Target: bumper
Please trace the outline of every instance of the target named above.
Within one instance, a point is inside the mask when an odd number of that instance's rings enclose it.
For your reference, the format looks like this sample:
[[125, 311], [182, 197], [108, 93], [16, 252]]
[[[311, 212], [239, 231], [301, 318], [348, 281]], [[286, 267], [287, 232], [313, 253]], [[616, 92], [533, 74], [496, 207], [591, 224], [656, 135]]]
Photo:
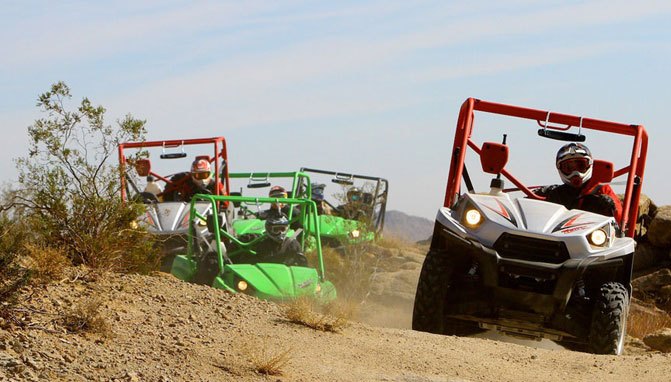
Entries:
[[[472, 293], [468, 298], [463, 298], [447, 309], [446, 314], [450, 317], [479, 322], [481, 327], [492, 328], [514, 328], [537, 333], [537, 337], [560, 338], [564, 336], [577, 337], [584, 329], [584, 323], [579, 322], [567, 309], [577, 281], [583, 279], [589, 280], [593, 274], [615, 280], [623, 274], [630, 276], [631, 260], [633, 254], [611, 258], [594, 256], [581, 259], [570, 259], [557, 264], [522, 260], [502, 257], [496, 250], [484, 246], [477, 242], [464, 239], [442, 227], [440, 234], [443, 241], [440, 247], [447, 246], [446, 255], [463, 269], [475, 261], [478, 267], [476, 288], [464, 288], [464, 294]], [[623, 285], [628, 286], [630, 281], [625, 281]]]

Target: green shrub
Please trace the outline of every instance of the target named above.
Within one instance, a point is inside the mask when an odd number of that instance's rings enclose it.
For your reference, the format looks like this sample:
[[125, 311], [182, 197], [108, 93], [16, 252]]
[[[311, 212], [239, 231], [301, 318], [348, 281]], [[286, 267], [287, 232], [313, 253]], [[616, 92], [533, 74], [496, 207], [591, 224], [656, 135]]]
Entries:
[[19, 264], [19, 254], [27, 236], [27, 231], [24, 226], [18, 224], [8, 217], [5, 212], [0, 215], [0, 317], [4, 319], [8, 318], [11, 308], [15, 304], [17, 296], [21, 289], [29, 280], [29, 272]]
[[135, 220], [143, 210], [144, 206], [133, 203], [122, 203], [119, 196], [121, 180], [117, 160], [117, 145], [125, 141], [142, 141], [146, 135], [145, 122], [128, 115], [113, 126], [105, 124], [105, 109], [101, 106], [95, 106], [85, 97], [75, 110], [69, 110], [70, 90], [63, 82], [52, 85], [51, 90], [39, 96], [38, 105], [47, 117], [36, 120], [28, 129], [30, 144], [29, 156], [16, 160], [19, 171], [19, 188], [12, 193], [11, 204], [14, 208], [14, 214], [27, 223], [32, 234], [30, 240], [39, 243], [49, 243], [50, 247], [64, 251], [73, 265], [84, 264], [95, 269], [118, 271], [145, 272], [155, 269], [158, 263], [151, 236], [145, 231], [134, 227]]

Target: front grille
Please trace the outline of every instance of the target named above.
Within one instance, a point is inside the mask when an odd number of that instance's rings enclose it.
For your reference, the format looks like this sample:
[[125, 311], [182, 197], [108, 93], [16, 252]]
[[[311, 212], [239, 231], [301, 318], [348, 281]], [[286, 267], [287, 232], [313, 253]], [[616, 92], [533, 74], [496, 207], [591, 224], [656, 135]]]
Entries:
[[564, 262], [570, 258], [568, 251], [564, 243], [559, 241], [546, 240], [504, 233], [499, 238], [494, 244], [494, 248], [502, 258], [506, 258], [537, 262], [541, 262], [557, 264]]

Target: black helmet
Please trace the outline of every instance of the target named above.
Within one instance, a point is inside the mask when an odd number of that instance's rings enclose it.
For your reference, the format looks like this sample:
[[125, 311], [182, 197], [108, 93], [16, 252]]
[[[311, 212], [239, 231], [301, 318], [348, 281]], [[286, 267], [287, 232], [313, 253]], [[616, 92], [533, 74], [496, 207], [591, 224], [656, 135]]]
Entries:
[[350, 202], [357, 202], [361, 200], [362, 196], [362, 191], [358, 188], [354, 186], [350, 188], [347, 192], [347, 200]]
[[556, 166], [563, 182], [574, 187], [580, 187], [590, 180], [592, 173], [592, 166], [593, 160], [590, 150], [584, 145], [580, 143], [570, 143], [561, 147], [558, 152], [556, 158]]
[[287, 231], [289, 226], [289, 222], [287, 218], [283, 215], [277, 216], [269, 216], [265, 223], [265, 227], [266, 235], [272, 239], [278, 241], [282, 241], [286, 236]]

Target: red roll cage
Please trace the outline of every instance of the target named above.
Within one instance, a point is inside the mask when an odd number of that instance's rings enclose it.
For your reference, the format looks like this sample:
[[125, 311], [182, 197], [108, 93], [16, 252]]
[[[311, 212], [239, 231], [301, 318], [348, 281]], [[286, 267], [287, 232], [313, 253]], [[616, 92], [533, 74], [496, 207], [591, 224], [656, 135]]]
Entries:
[[[214, 172], [216, 184], [223, 183], [226, 195], [229, 195], [229, 170], [226, 146], [226, 142], [224, 137], [216, 137], [212, 138], [189, 139], [181, 140], [164, 140], [160, 141], [128, 142], [119, 144], [118, 150], [121, 178], [121, 196], [123, 201], [127, 200], [127, 196], [126, 183], [124, 178], [127, 164], [127, 159], [123, 150], [132, 148], [143, 149], [153, 147], [159, 147], [172, 149], [190, 145], [194, 145], [213, 144], [213, 155], [208, 160], [214, 163]], [[149, 167], [146, 175], [150, 175], [169, 184], [172, 182], [165, 177], [152, 171]], [[221, 161], [217, 159], [222, 159], [226, 164], [223, 170], [223, 174], [224, 179], [221, 179], [220, 172], [220, 165]], [[215, 187], [215, 194], [220, 196], [219, 187]]]
[[[564, 114], [489, 102], [469, 97], [462, 105], [458, 118], [444, 202], [444, 207], [449, 207], [453, 205], [460, 190], [466, 152], [466, 147], [471, 148], [479, 157], [483, 150], [471, 139], [476, 111], [534, 120], [543, 128], [553, 130], [565, 131], [572, 127], [578, 127], [634, 137], [629, 166], [614, 170], [613, 179], [627, 174], [622, 217], [618, 223], [627, 236], [634, 237], [641, 189], [646, 161], [648, 142], [647, 132], [642, 125], [630, 125]], [[524, 184], [503, 168], [500, 173], [530, 198], [543, 199], [535, 194]], [[549, 125], [550, 123], [561, 124], [566, 126]]]

